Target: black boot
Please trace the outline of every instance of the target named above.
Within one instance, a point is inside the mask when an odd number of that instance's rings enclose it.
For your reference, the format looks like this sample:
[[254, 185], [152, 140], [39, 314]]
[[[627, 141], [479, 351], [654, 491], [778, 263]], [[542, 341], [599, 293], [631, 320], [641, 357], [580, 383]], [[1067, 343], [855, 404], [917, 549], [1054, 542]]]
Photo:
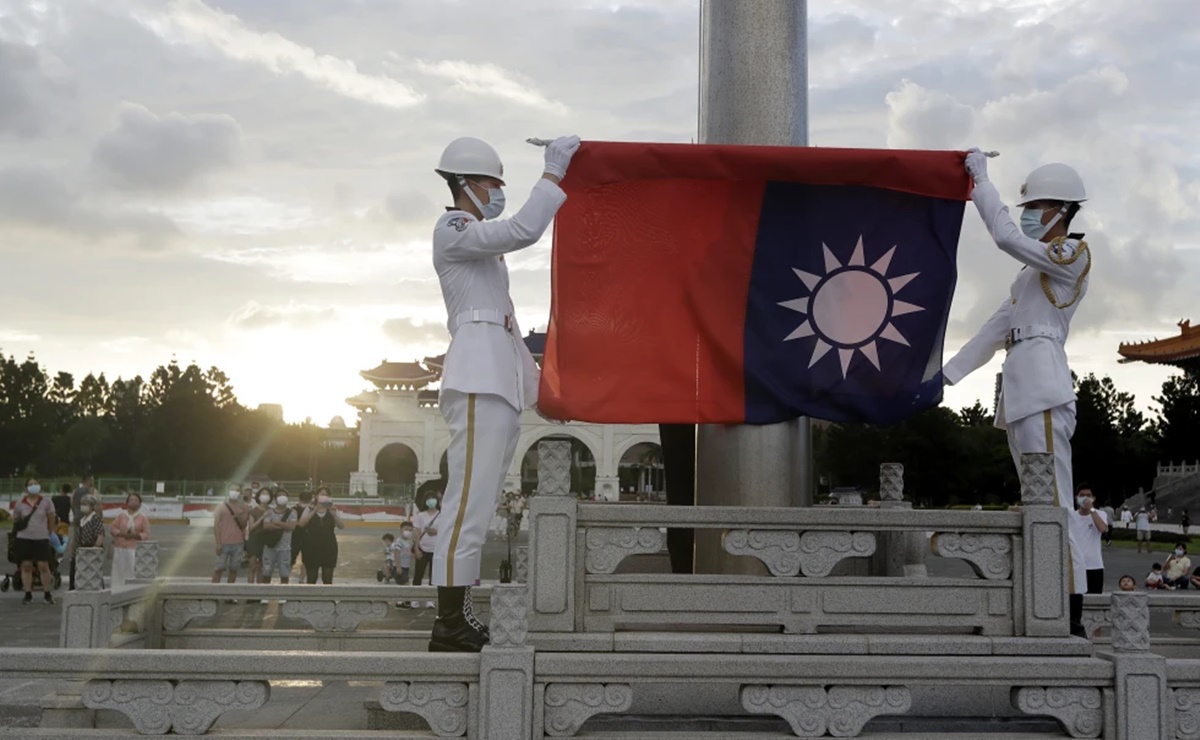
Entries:
[[1083, 600], [1083, 594], [1069, 594], [1069, 613], [1070, 635], [1078, 637], [1087, 638], [1088, 636], [1082, 624]]
[[433, 627], [429, 648], [429, 652], [479, 652], [487, 642], [487, 638], [467, 621], [463, 609], [465, 596], [467, 591], [466, 587], [438, 587], [438, 616]]

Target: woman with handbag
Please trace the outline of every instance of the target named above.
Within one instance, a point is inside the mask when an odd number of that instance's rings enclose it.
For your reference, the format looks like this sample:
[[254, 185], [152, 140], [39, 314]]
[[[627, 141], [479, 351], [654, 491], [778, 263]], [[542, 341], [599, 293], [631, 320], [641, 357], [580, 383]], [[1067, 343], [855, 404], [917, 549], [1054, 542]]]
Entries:
[[14, 560], [19, 562], [24, 592], [23, 605], [31, 604], [33, 599], [33, 565], [37, 565], [45, 604], [55, 604], [52, 594], [53, 578], [50, 568], [51, 556], [50, 534], [57, 527], [57, 518], [50, 500], [42, 496], [39, 482], [35, 477], [26, 480], [26, 493], [13, 510], [14, 522], [10, 536], [15, 537]]

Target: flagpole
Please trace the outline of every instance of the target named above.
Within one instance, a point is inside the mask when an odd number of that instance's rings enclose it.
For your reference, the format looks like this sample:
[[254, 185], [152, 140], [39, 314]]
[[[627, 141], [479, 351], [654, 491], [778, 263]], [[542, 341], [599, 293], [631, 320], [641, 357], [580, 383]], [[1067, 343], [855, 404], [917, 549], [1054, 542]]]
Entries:
[[[701, 0], [700, 51], [699, 142], [717, 144], [806, 146], [808, 142], [807, 0]], [[767, 426], [699, 425], [697, 440], [697, 501], [698, 505], [772, 507], [812, 505], [814, 471], [810, 420], [803, 418]], [[763, 573], [757, 561], [729, 556], [722, 549], [719, 532], [700, 530], [696, 533], [696, 573]]]

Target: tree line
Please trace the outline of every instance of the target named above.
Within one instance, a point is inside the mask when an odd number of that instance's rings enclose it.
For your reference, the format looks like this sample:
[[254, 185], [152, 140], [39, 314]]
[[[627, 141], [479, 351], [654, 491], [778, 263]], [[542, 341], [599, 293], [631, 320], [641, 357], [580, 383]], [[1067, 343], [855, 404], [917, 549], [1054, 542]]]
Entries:
[[[850, 424], [833, 425], [814, 432], [814, 457], [822, 490], [838, 486], [860, 486], [870, 491], [878, 490], [878, 464], [898, 461], [905, 465], [905, 497], [927, 506], [949, 506], [963, 504], [1010, 504], [1019, 501], [1019, 484], [1004, 430], [994, 428], [992, 411], [979, 403], [956, 412], [946, 407], [933, 408], [890, 427]], [[1200, 373], [1183, 373], [1170, 377], [1153, 398], [1158, 407], [1152, 419], [1135, 409], [1133, 395], [1117, 389], [1110, 377], [1073, 377], [1076, 393], [1076, 428], [1072, 443], [1074, 481], [1089, 482], [1102, 501], [1118, 504], [1141, 489], [1152, 490], [1158, 462], [1200, 459]]]
[[[288, 424], [239, 404], [229, 378], [217, 367], [181, 366], [174, 360], [155, 369], [148, 378], [106, 380], [105, 374], [89, 374], [77, 383], [70, 373], [51, 374], [31, 356], [22, 361], [0, 354], [0, 475], [53, 477], [85, 474], [165, 480], [238, 480], [253, 472], [279, 480], [347, 481], [357, 465], [357, 440], [341, 450], [324, 447], [322, 430], [312, 423]], [[966, 409], [932, 408], [891, 427], [842, 423], [815, 430], [814, 455], [822, 490], [842, 485], [877, 490], [879, 463], [903, 462], [907, 497], [925, 506], [1013, 503], [1019, 499], [1019, 486], [1004, 432], [993, 427], [991, 410], [978, 403]], [[1077, 425], [1072, 445], [1075, 481], [1090, 481], [1101, 499], [1116, 502], [1153, 485], [1157, 462], [1200, 459], [1200, 373], [1185, 373], [1169, 377], [1153, 400], [1158, 404], [1153, 419], [1136, 410], [1132, 394], [1120, 391], [1109, 377], [1076, 377]]]
[[78, 384], [69, 372], [48, 373], [32, 355], [22, 361], [0, 353], [0, 475], [55, 477], [87, 474], [166, 480], [238, 480], [250, 474], [262, 474], [277, 480], [323, 480], [345, 482], [357, 463], [357, 444], [341, 449], [324, 448], [322, 430], [310, 422], [288, 425], [262, 412], [246, 408], [238, 402], [229, 378], [217, 367], [204, 370], [194, 363], [184, 367], [174, 360], [155, 369], [148, 378], [116, 379], [110, 382], [103, 373], [86, 375]]

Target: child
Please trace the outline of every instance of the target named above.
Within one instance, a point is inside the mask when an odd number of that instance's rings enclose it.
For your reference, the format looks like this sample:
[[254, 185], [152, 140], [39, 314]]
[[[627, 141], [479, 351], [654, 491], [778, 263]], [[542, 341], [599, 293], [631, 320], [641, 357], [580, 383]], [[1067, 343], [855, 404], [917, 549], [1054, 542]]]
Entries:
[[1119, 580], [1119, 590], [1123, 592], [1130, 592], [1135, 591], [1136, 587], [1133, 577], [1129, 575], [1122, 575]]
[[1145, 585], [1148, 590], [1158, 590], [1168, 588], [1163, 584], [1162, 567], [1160, 563], [1153, 563], [1151, 571], [1146, 578]]
[[395, 580], [398, 585], [408, 585], [410, 578], [410, 570], [412, 566], [413, 550], [413, 528], [411, 522], [404, 522], [401, 526], [400, 540], [395, 543], [394, 549], [397, 569]]
[[395, 556], [394, 549], [395, 537], [390, 533], [385, 533], [382, 537], [382, 543], [385, 559], [384, 569], [377, 571], [377, 581], [392, 580], [394, 576], [395, 562]]

